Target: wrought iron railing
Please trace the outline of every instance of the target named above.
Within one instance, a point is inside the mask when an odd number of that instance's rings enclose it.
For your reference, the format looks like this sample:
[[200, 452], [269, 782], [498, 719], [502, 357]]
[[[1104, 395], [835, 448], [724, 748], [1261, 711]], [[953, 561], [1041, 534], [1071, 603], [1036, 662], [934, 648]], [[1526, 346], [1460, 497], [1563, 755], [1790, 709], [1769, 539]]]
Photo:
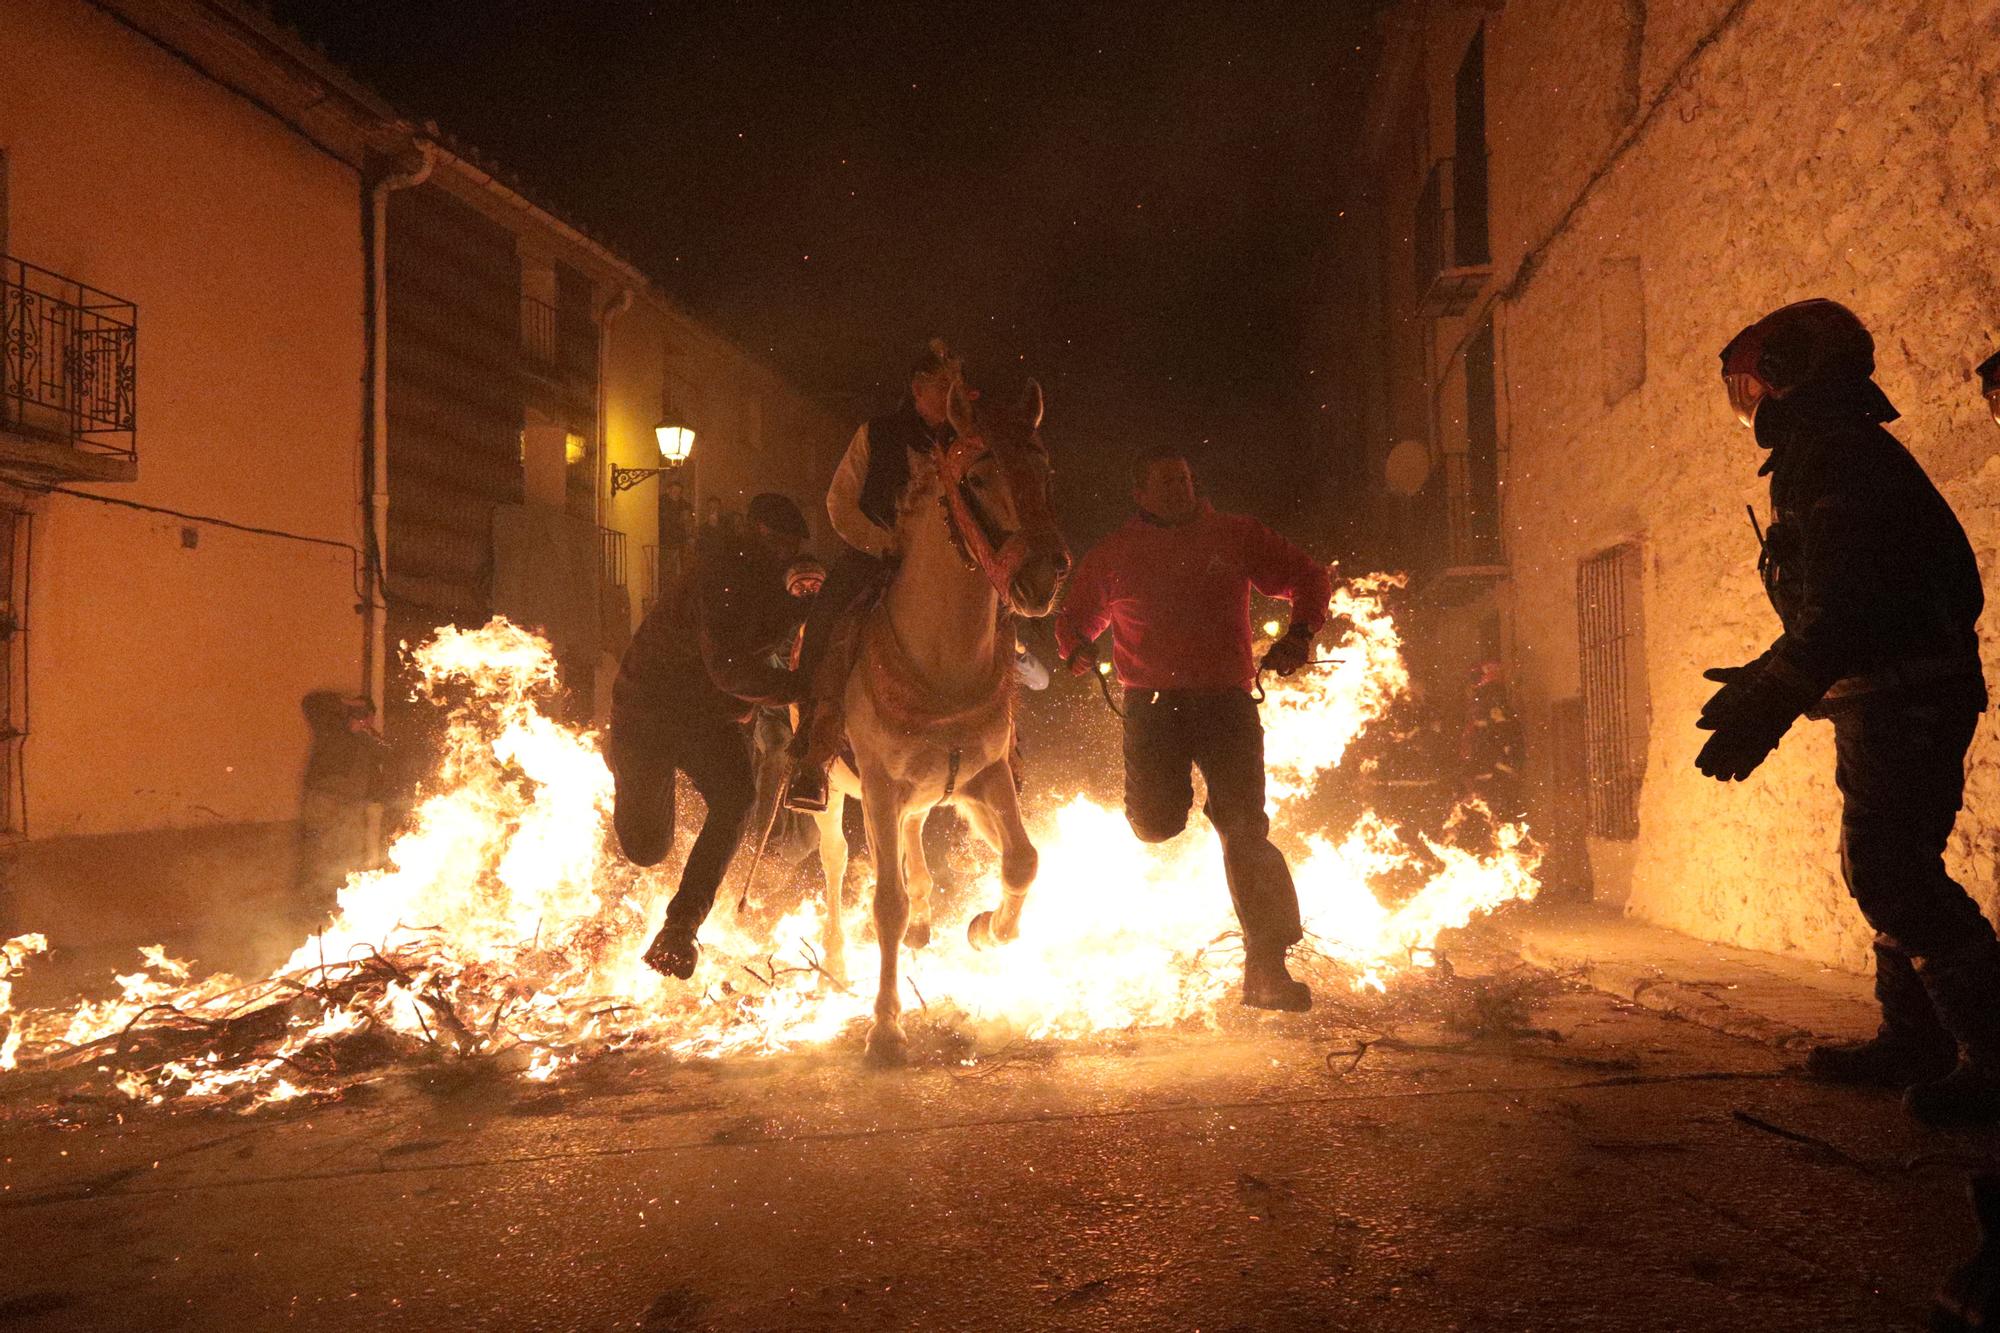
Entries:
[[551, 367], [558, 363], [558, 323], [556, 306], [524, 293], [521, 300], [521, 332], [523, 349], [531, 360], [541, 365]]
[[1416, 287], [1422, 301], [1436, 313], [1462, 314], [1487, 278], [1491, 265], [1483, 201], [1460, 201], [1462, 178], [1476, 174], [1483, 182], [1484, 162], [1461, 163], [1452, 158], [1442, 158], [1431, 167], [1418, 198], [1413, 233]]
[[54, 440], [85, 452], [136, 461], [136, 305], [50, 271], [8, 256], [0, 256], [0, 428]]
[[628, 579], [626, 535], [623, 531], [611, 528], [600, 528], [603, 558], [603, 576], [607, 584], [616, 588], [626, 588]]

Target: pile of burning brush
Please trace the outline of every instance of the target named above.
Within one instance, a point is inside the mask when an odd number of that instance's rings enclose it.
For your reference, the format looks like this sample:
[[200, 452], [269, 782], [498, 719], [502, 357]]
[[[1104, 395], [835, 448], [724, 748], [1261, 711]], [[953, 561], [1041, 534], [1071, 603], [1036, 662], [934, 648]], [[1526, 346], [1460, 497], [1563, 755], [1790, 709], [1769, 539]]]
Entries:
[[[254, 1107], [332, 1095], [412, 1061], [478, 1061], [532, 1080], [557, 1079], [580, 1062], [637, 1046], [689, 1057], [771, 1052], [857, 1041], [869, 1004], [822, 969], [817, 885], [793, 883], [741, 918], [720, 910], [704, 930], [704, 965], [692, 985], [664, 981], [638, 961], [678, 867], [642, 872], [620, 859], [608, 834], [611, 786], [595, 734], [554, 721], [547, 707], [556, 685], [554, 655], [540, 638], [499, 619], [477, 630], [444, 629], [412, 655], [427, 693], [449, 712], [444, 761], [381, 869], [353, 876], [332, 919], [263, 980], [204, 975], [152, 948], [112, 997], [63, 1008], [13, 1008], [11, 982], [49, 942], [29, 934], [0, 945], [0, 1087], [99, 1091], [119, 1104]], [[1214, 841], [1201, 830], [1159, 848], [1136, 843], [1116, 810], [1076, 795], [1030, 819], [1043, 867], [1028, 903], [1022, 939], [1000, 951], [972, 951], [946, 903], [937, 944], [913, 956], [906, 970], [918, 1044], [965, 1061], [1028, 1044], [1116, 1037], [1142, 1030], [1205, 1029], [1233, 1020], [1240, 959]], [[1379, 576], [1340, 584], [1333, 606], [1344, 629], [1332, 669], [1277, 684], [1265, 701], [1276, 835], [1291, 852], [1309, 939], [1302, 959], [1319, 992], [1380, 1008], [1373, 996], [1436, 989], [1439, 936], [1536, 892], [1539, 852], [1524, 827], [1465, 810], [1430, 837], [1367, 813], [1340, 833], [1304, 826], [1307, 797], [1409, 688], [1400, 640], [1383, 601], [1396, 582]]]

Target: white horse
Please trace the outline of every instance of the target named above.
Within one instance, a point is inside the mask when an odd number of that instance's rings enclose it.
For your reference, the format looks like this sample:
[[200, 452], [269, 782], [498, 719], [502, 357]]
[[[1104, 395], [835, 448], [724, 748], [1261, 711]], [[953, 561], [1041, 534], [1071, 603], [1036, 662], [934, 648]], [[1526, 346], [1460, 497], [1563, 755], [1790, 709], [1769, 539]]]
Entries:
[[[876, 1063], [900, 1063], [906, 1055], [899, 991], [899, 946], [924, 947], [932, 934], [932, 878], [922, 847], [922, 829], [931, 809], [950, 803], [1000, 856], [1004, 893], [996, 908], [973, 917], [967, 935], [976, 948], [1016, 939], [1023, 902], [1039, 862], [1021, 818], [1014, 772], [1013, 673], [1016, 645], [1010, 615], [1042, 616], [1050, 611], [1072, 561], [1052, 515], [1049, 457], [1038, 435], [1044, 401], [1033, 381], [1012, 410], [975, 409], [961, 389], [953, 388], [947, 412], [958, 437], [933, 468], [915, 476], [897, 517], [900, 564], [880, 605], [867, 616], [844, 694], [846, 732], [854, 761], [833, 764], [829, 785], [839, 797], [861, 799], [876, 876], [873, 913], [882, 963], [868, 1053]], [[826, 883], [825, 970], [838, 982], [847, 979], [841, 895], [849, 854], [838, 799], [816, 817]]]

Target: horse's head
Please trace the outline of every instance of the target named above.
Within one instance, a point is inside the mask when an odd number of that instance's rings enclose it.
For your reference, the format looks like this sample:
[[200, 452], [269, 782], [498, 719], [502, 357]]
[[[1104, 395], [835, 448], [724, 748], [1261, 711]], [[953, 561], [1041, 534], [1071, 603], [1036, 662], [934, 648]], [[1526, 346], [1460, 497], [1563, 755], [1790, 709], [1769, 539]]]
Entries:
[[1052, 462], [1039, 434], [1044, 405], [1041, 387], [1030, 379], [1021, 398], [1009, 409], [974, 403], [959, 384], [952, 388], [946, 410], [958, 438], [945, 452], [938, 477], [956, 538], [1002, 599], [1017, 614], [1035, 618], [1049, 613], [1073, 562], [1056, 522], [1051, 495]]

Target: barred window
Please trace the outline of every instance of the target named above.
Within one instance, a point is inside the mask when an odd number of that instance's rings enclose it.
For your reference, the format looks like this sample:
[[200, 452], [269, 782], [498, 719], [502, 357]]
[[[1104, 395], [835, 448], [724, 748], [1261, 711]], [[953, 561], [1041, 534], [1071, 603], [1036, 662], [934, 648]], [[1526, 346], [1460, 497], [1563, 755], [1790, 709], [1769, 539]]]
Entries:
[[1632, 840], [1638, 836], [1638, 804], [1649, 724], [1641, 598], [1641, 546], [1630, 541], [1583, 560], [1579, 565], [1577, 601], [1590, 831], [1601, 839]]

